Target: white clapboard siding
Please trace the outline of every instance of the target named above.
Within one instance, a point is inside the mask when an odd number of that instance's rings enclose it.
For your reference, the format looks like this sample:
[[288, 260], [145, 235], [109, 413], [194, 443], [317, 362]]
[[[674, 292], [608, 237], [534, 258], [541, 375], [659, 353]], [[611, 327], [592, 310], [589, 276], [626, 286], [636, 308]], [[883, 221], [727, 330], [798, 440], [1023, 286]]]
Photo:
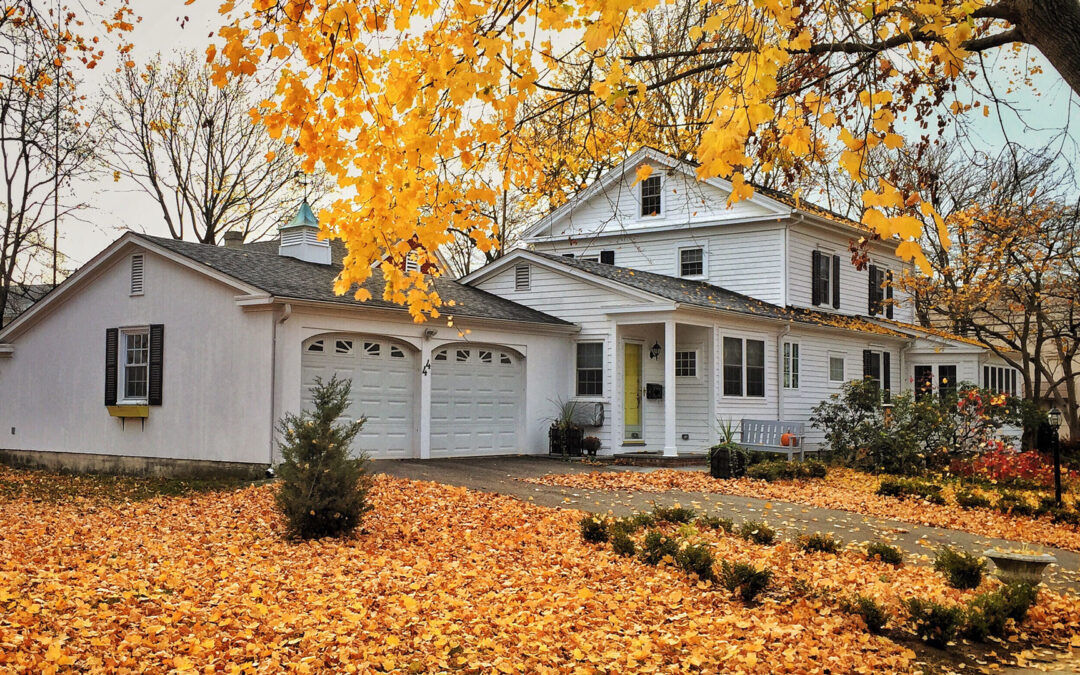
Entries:
[[[801, 224], [792, 224], [789, 239], [788, 277], [789, 291], [789, 303], [794, 306], [820, 309], [852, 315], [868, 315], [869, 269], [858, 270], [852, 263], [849, 248], [853, 236], [839, 230], [831, 232], [821, 229], [811, 229]], [[829, 255], [839, 255], [841, 260], [840, 289], [840, 308], [834, 311], [831, 302], [831, 288], [829, 301], [816, 308], [812, 303], [812, 279], [811, 275], [812, 255], [814, 250], [819, 250]], [[892, 243], [882, 243], [875, 246], [871, 256], [872, 263], [883, 269], [892, 270], [894, 281], [899, 279], [904, 269], [909, 269], [910, 265], [891, 255]], [[914, 319], [913, 304], [907, 294], [899, 288], [894, 288], [894, 320], [911, 323]]]
[[679, 227], [671, 231], [637, 234], [625, 232], [616, 237], [570, 239], [551, 242], [536, 242], [535, 250], [559, 255], [598, 256], [601, 250], [614, 250], [615, 265], [671, 276], [679, 276], [679, 252], [680, 248], [700, 246], [704, 249], [706, 274], [702, 281], [767, 302], [778, 304], [783, 303], [783, 254], [784, 230], [775, 223], [754, 225], [728, 225], [706, 228]]
[[[777, 336], [780, 329], [772, 327], [764, 331], [759, 323], [725, 317], [716, 324], [714, 337], [713, 352], [714, 372], [717, 404], [713, 424], [723, 421], [737, 425], [742, 418], [776, 419], [777, 411]], [[733, 337], [763, 340], [765, 344], [765, 397], [725, 396], [723, 392], [723, 337]]]
[[[578, 341], [604, 341], [604, 395], [597, 399], [581, 399], [590, 401], [599, 400], [605, 405], [605, 424], [597, 429], [587, 429], [586, 433], [600, 438], [605, 449], [611, 449], [611, 432], [613, 421], [612, 399], [616, 390], [614, 381], [615, 343], [613, 328], [605, 312], [641, 302], [630, 297], [532, 263], [518, 262], [530, 265], [530, 284], [528, 290], [515, 290], [515, 265], [509, 265], [495, 274], [476, 283], [478, 288], [582, 326], [580, 332], [573, 340]], [[566, 369], [572, 391], [576, 381], [574, 373], [576, 349], [571, 348], [569, 363], [553, 364], [549, 367]], [[543, 416], [554, 416], [556, 412], [553, 400]], [[546, 420], [540, 419], [528, 423], [546, 425]]]
[[[679, 325], [677, 329], [676, 340], [677, 344], [676, 351], [693, 350], [697, 352], [697, 377], [676, 377], [676, 430], [677, 446], [680, 453], [690, 451], [701, 451], [709, 446], [713, 437], [711, 427], [715, 420], [715, 413], [710, 408], [710, 389], [714, 375], [712, 349], [712, 329]], [[682, 439], [683, 434], [689, 434], [687, 441]]]
[[634, 185], [636, 177], [635, 169], [631, 169], [620, 179], [577, 204], [551, 226], [550, 232], [543, 233], [557, 237], [596, 234], [603, 231], [618, 232], [708, 220], [736, 220], [767, 216], [769, 212], [749, 199], [727, 206], [728, 193], [720, 188], [699, 181], [678, 171], [670, 171], [658, 165], [653, 165], [654, 175], [662, 176], [662, 210], [660, 216], [640, 216], [640, 184]]
[[[872, 336], [849, 336], [833, 333], [802, 331], [795, 329], [784, 340], [798, 343], [800, 347], [799, 389], [783, 389], [782, 415], [784, 420], [804, 422], [808, 449], [817, 447], [824, 439], [823, 431], [810, 426], [811, 411], [817, 405], [840, 391], [844, 382], [860, 379], [863, 375], [863, 353], [865, 349], [886, 350], [890, 352], [890, 384], [893, 394], [909, 389], [909, 382], [901, 380], [900, 347], [897, 343], [877, 340]], [[845, 374], [843, 382], [831, 382], [829, 376], [829, 360], [832, 355], [843, 356], [845, 365]]]

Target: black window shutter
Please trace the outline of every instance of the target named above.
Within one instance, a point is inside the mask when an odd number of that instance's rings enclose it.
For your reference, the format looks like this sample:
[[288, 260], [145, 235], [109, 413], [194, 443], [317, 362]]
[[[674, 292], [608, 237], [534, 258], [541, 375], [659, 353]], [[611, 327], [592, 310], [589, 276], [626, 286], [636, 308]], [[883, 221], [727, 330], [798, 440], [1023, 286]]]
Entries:
[[822, 265], [821, 263], [822, 255], [820, 251], [816, 250], [812, 252], [812, 302], [814, 306], [822, 304], [821, 291], [821, 278], [820, 273]]
[[149, 358], [148, 405], [158, 406], [162, 405], [163, 345], [164, 326], [160, 324], [151, 324], [149, 334]]
[[869, 265], [868, 302], [868, 311], [871, 316], [875, 315], [879, 312], [877, 283], [878, 275], [878, 270], [876, 265]]
[[885, 296], [888, 301], [886, 308], [886, 314], [887, 318], [892, 319], [894, 314], [893, 307], [893, 277], [892, 270], [888, 270], [886, 273], [886, 286], [885, 290], [886, 296]]
[[838, 309], [840, 306], [840, 286], [839, 282], [840, 276], [840, 256], [834, 254], [833, 259], [833, 271], [831, 283], [832, 287], [832, 306]]
[[882, 371], [881, 375], [882, 387], [885, 402], [890, 402], [891, 398], [891, 376], [890, 353], [886, 351], [882, 353], [882, 358], [881, 367]]
[[872, 360], [873, 352], [870, 350], [863, 350], [863, 377], [866, 378], [872, 376]]
[[615, 264], [615, 251], [611, 250], [601, 250], [599, 256], [599, 262], [604, 264], [613, 265]]
[[117, 401], [117, 391], [118, 381], [117, 377], [118, 333], [118, 328], [108, 328], [106, 332], [105, 397], [105, 405], [115, 405]]

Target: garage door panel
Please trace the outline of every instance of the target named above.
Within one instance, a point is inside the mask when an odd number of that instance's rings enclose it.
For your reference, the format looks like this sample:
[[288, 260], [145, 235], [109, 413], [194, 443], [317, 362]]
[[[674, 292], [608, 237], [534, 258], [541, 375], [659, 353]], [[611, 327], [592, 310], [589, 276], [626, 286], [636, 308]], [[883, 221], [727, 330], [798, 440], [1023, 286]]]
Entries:
[[313, 338], [305, 343], [302, 355], [302, 402], [307, 409], [312, 405], [310, 390], [317, 376], [325, 381], [335, 374], [341, 379], [352, 379], [351, 401], [341, 420], [350, 423], [364, 415], [367, 419], [353, 444], [353, 452], [366, 452], [370, 457], [385, 458], [410, 457], [414, 455], [415, 383], [417, 376], [416, 354], [406, 346], [384, 338], [343, 334]]
[[523, 365], [520, 358], [496, 346], [470, 345], [435, 349], [432, 362], [431, 445], [432, 456], [460, 456], [484, 454], [506, 454], [520, 451], [518, 440], [524, 396]]

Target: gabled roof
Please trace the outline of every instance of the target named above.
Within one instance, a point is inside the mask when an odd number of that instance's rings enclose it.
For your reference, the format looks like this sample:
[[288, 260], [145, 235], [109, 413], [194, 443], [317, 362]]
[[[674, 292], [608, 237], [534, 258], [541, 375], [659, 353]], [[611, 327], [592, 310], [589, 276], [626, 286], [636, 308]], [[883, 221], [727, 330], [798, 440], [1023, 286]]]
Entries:
[[[332, 242], [333, 264], [323, 265], [277, 255], [277, 241], [256, 242], [236, 249], [145, 235], [135, 235], [170, 251], [200, 263], [278, 298], [332, 303], [355, 307], [372, 307], [405, 311], [404, 306], [382, 299], [384, 283], [381, 271], [377, 268], [363, 285], [371, 294], [371, 299], [363, 302], [355, 300], [352, 293], [337, 295], [333, 290], [335, 280], [342, 269], [341, 261], [344, 255], [344, 246], [339, 242]], [[433, 279], [433, 286], [444, 302], [453, 301], [454, 305], [441, 308], [442, 313], [464, 317], [567, 326], [572, 326], [569, 322], [447, 278]]]
[[[778, 321], [785, 321], [906, 339], [908, 335], [859, 317], [835, 314], [792, 307], [783, 307], [756, 299], [749, 296], [703, 282], [690, 280], [586, 260], [530, 251], [516, 251], [500, 261], [504, 266], [514, 257], [536, 256], [569, 269], [621, 285], [633, 290], [646, 293], [656, 298], [669, 300], [681, 305], [735, 313]], [[475, 273], [465, 279], [471, 283], [479, 277]]]

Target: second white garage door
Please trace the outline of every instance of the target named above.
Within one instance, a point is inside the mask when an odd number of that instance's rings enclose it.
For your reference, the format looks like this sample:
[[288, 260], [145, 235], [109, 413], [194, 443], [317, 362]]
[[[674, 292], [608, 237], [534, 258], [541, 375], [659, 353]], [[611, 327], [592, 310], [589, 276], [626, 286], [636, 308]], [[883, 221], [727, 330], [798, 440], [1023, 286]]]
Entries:
[[431, 456], [436, 457], [518, 453], [521, 417], [524, 405], [524, 380], [522, 359], [509, 350], [495, 346], [461, 345], [434, 350], [432, 361]]

